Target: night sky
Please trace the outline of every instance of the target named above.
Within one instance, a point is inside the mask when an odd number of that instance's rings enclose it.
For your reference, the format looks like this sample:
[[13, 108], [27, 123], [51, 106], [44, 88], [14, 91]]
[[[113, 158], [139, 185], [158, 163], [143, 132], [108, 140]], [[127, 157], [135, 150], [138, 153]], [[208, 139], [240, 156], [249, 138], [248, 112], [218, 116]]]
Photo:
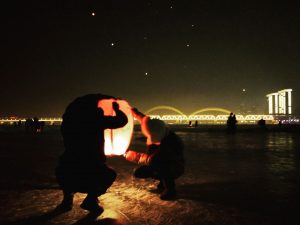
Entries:
[[293, 105], [299, 109], [300, 89], [300, 10], [298, 1], [266, 1], [242, 0], [238, 1], [222, 0], [218, 1], [204, 0], [191, 1], [187, 0], [105, 0], [73, 0], [13, 1], [1, 6], [4, 11], [1, 29], [1, 58], [0, 117], [9, 116], [61, 116], [68, 103], [79, 96], [91, 93], [103, 93], [128, 100], [130, 104], [143, 111], [158, 105], [167, 105], [175, 107], [188, 114], [205, 107], [221, 107], [237, 112], [241, 104], [254, 108], [259, 113], [266, 113], [267, 103], [265, 94], [292, 87], [294, 100]]

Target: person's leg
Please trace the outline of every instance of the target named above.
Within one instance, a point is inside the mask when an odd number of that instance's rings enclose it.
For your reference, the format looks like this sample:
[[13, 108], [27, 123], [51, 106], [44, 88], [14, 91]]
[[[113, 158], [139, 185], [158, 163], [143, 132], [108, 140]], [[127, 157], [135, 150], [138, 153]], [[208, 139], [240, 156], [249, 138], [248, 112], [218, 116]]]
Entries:
[[175, 188], [175, 183], [174, 179], [170, 178], [162, 178], [162, 182], [164, 187], [164, 191], [163, 192], [160, 196], [161, 199], [164, 200], [174, 200], [176, 198], [177, 194]]
[[134, 176], [137, 178], [154, 178], [154, 169], [153, 171], [152, 167], [148, 166], [142, 166], [138, 168], [134, 171]]
[[151, 190], [152, 193], [162, 193], [164, 190], [164, 186], [162, 180], [159, 175], [157, 171], [155, 170], [150, 166], [141, 166], [135, 170], [134, 175], [137, 178], [152, 178], [156, 180], [159, 180], [159, 182], [156, 188], [156, 189]]
[[91, 213], [98, 214], [100, 215], [104, 210], [102, 206], [99, 205], [98, 195], [92, 192], [89, 192], [86, 197], [82, 203], [81, 203], [80, 207], [83, 209], [90, 211]]
[[63, 199], [61, 203], [56, 207], [57, 210], [68, 211], [72, 209], [73, 205], [73, 201], [74, 193], [72, 192], [70, 187], [72, 186], [68, 175], [66, 169], [64, 169], [60, 167], [58, 167], [55, 172], [57, 181], [61, 188], [63, 193]]
[[74, 195], [71, 191], [63, 190], [63, 198], [62, 202], [58, 205], [56, 209], [64, 211], [68, 211], [72, 209], [73, 205], [73, 199]]
[[103, 171], [102, 177], [101, 180], [101, 184], [98, 192], [98, 196], [102, 195], [102, 194], [106, 193], [107, 189], [112, 185], [115, 180], [117, 176], [116, 172], [111, 168], [106, 166], [106, 167]]
[[95, 177], [91, 178], [95, 180], [91, 183], [95, 183], [94, 184], [90, 189], [88, 192], [88, 194], [80, 206], [82, 208], [91, 212], [91, 213], [100, 214], [104, 211], [103, 207], [100, 206], [99, 203], [98, 197], [103, 194], [106, 193], [107, 189], [112, 185], [115, 180], [117, 175], [115, 171], [112, 169], [106, 166], [104, 166], [99, 172], [95, 173]]

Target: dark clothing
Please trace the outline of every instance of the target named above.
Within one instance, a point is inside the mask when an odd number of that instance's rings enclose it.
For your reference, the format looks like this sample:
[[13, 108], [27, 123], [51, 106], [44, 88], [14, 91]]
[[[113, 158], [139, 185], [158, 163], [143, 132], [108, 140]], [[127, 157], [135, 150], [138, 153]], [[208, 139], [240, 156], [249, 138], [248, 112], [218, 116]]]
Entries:
[[79, 165], [78, 168], [71, 167], [58, 167], [56, 171], [57, 180], [64, 191], [70, 192], [74, 192], [89, 193], [99, 196], [105, 193], [108, 188], [112, 185], [116, 178], [116, 172], [112, 169], [103, 164], [103, 165], [93, 169], [87, 168], [81, 168]]
[[232, 133], [232, 134], [236, 132], [236, 126], [237, 122], [236, 117], [232, 112], [228, 118], [227, 123], [227, 131], [228, 133]]
[[63, 116], [63, 121], [61, 126], [61, 130], [64, 141], [65, 150], [61, 157], [60, 156], [59, 164], [56, 170], [56, 176], [59, 184], [61, 185], [62, 189], [74, 192], [81, 192], [88, 193], [93, 192], [103, 194], [116, 178], [116, 173], [105, 165], [106, 157], [104, 153], [104, 129], [110, 128], [111, 129], [123, 127], [128, 122], [127, 117], [121, 110], [115, 110], [116, 116], [104, 116], [103, 110], [97, 107], [98, 105], [98, 100], [115, 98], [98, 94], [96, 95], [88, 95], [75, 99], [67, 108]]
[[[172, 194], [176, 193], [175, 188], [175, 179], [182, 175], [184, 172], [183, 142], [181, 140], [174, 132], [170, 131], [168, 135], [162, 140], [160, 145], [151, 145], [149, 146], [147, 154], [139, 153], [136, 154], [136, 159], [133, 161], [137, 161], [140, 163], [144, 163], [148, 164], [140, 167], [135, 170], [134, 175], [137, 178], [151, 178], [159, 180], [166, 192], [165, 193]], [[163, 198], [163, 196], [160, 197]]]
[[175, 177], [173, 176], [166, 176], [169, 174], [164, 173], [164, 176], [161, 176], [156, 169], [151, 166], [147, 166], [145, 165], [140, 167], [135, 170], [134, 175], [137, 178], [152, 178], [160, 181], [163, 186], [163, 188], [165, 188], [168, 190], [175, 190]]
[[150, 145], [146, 154], [140, 153], [136, 153], [135, 159], [131, 160], [133, 161], [146, 164], [146, 165], [139, 168], [135, 171], [135, 176], [141, 178], [151, 177], [155, 179], [168, 178], [176, 179], [183, 174], [184, 170], [183, 143], [179, 137], [173, 132], [169, 131], [168, 135], [162, 140], [160, 145]]
[[179, 137], [172, 131], [169, 131], [169, 134], [162, 140], [160, 145], [150, 145], [148, 149], [148, 155], [152, 155], [152, 159], [149, 165], [151, 165], [155, 171], [159, 174], [159, 177], [168, 177], [177, 178], [183, 174], [184, 170], [183, 143]]

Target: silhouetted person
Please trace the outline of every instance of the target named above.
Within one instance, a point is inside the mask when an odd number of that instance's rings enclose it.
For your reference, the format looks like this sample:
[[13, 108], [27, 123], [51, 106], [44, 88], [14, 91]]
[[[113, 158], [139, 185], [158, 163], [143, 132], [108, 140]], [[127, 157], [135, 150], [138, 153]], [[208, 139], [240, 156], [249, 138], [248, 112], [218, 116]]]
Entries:
[[40, 121], [39, 124], [39, 130], [37, 131], [42, 132], [44, 131], [45, 124], [45, 121]]
[[32, 132], [33, 130], [33, 122], [34, 124], [33, 119], [29, 118], [27, 118], [25, 122], [25, 128], [26, 132]]
[[184, 170], [183, 142], [174, 132], [168, 129], [163, 121], [156, 119], [151, 119], [140, 112], [136, 109], [132, 109], [133, 113], [136, 119], [140, 121], [142, 133], [147, 137], [147, 153], [140, 153], [130, 150], [125, 153], [125, 158], [129, 161], [135, 162], [139, 164], [145, 164], [134, 171], [134, 176], [137, 178], [151, 178], [159, 180], [160, 182], [157, 187], [157, 191], [162, 192], [160, 196], [161, 200], [171, 200], [176, 198], [175, 179], [176, 179], [183, 174]]
[[231, 120], [233, 116], [233, 113], [231, 112], [227, 119], [227, 126], [230, 126]]
[[33, 129], [34, 133], [38, 133], [42, 131], [41, 128], [41, 123], [37, 117], [34, 117], [33, 120]]
[[35, 117], [33, 119], [33, 129], [34, 133], [39, 133], [43, 132], [45, 124], [45, 122], [43, 121], [39, 121], [39, 119]]
[[237, 121], [236, 116], [234, 113], [232, 120], [234, 126], [236, 126]]
[[22, 126], [22, 122], [23, 121], [19, 120], [17, 126], [20, 127]]
[[98, 205], [98, 197], [106, 192], [106, 191], [113, 183], [116, 177], [116, 172], [105, 164], [106, 158], [104, 151], [104, 129], [113, 129], [122, 127], [127, 124], [127, 116], [119, 109], [119, 105], [114, 101], [112, 106], [116, 116], [104, 116], [103, 110], [97, 107], [100, 100], [114, 97], [97, 94], [91, 94], [76, 99], [67, 107], [63, 117], [63, 121], [61, 127], [61, 131], [64, 141], [65, 150], [60, 158], [58, 166], [56, 170], [56, 176], [59, 184], [63, 191], [64, 197], [63, 202], [57, 207], [66, 210], [71, 210], [73, 202], [73, 193], [78, 192], [87, 193], [87, 196], [82, 203], [80, 207], [93, 213], [100, 214], [103, 212], [103, 208]]
[[198, 121], [196, 119], [195, 123], [194, 127], [195, 126], [196, 129], [198, 126]]
[[266, 122], [263, 118], [258, 121], [258, 126], [261, 128], [259, 129], [265, 130], [266, 128]]
[[192, 125], [192, 121], [189, 121], [189, 122], [188, 126], [191, 127]]
[[237, 122], [235, 114], [234, 114], [231, 112], [227, 120], [227, 132], [230, 133], [235, 133], [236, 131], [236, 124]]

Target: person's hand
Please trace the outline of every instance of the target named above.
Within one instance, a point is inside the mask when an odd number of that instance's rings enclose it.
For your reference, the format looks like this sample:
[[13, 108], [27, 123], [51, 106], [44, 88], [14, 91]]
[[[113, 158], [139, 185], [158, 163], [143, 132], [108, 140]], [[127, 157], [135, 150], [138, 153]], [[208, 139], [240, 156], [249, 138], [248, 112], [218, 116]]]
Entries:
[[126, 155], [129, 150], [128, 148], [123, 155], [123, 157], [127, 158], [126, 157]]
[[132, 113], [136, 114], [139, 113], [138, 109], [136, 108], [131, 108]]
[[132, 113], [134, 117], [138, 118], [138, 117], [142, 118], [144, 115], [136, 108], [131, 108]]
[[117, 110], [119, 110], [119, 104], [117, 102], [113, 102], [112, 104], [112, 108], [116, 111]]
[[125, 156], [126, 160], [133, 162], [137, 160], [137, 155], [138, 155], [135, 151], [129, 150], [125, 153]]

